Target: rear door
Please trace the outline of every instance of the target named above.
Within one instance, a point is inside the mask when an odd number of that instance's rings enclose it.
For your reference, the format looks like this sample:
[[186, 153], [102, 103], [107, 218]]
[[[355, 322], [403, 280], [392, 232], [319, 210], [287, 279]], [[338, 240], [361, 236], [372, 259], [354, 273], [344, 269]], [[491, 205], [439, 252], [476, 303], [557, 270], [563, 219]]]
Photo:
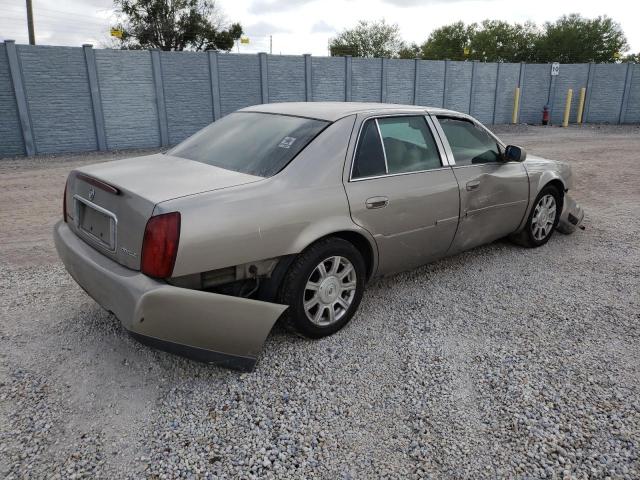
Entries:
[[454, 237], [458, 221], [459, 205], [458, 185], [444, 153], [438, 137], [432, 133], [433, 124], [430, 117], [413, 113], [381, 116], [360, 116], [356, 125], [359, 130], [355, 145], [352, 149], [350, 168], [345, 184], [353, 221], [372, 233], [377, 243], [379, 254], [378, 275], [409, 269], [443, 256], [449, 248]]
[[503, 148], [496, 138], [480, 125], [466, 117], [448, 116], [438, 116], [436, 127], [442, 139], [460, 189], [460, 223], [450, 253], [454, 253], [487, 243], [513, 233], [521, 223], [527, 207], [529, 195], [529, 183], [526, 170], [521, 162], [505, 162], [502, 155]]

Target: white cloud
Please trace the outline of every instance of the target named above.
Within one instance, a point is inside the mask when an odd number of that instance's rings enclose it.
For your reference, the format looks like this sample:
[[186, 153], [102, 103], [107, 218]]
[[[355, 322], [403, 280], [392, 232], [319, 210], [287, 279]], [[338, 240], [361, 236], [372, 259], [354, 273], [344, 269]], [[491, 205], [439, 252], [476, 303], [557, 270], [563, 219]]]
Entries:
[[312, 25], [311, 29], [311, 33], [333, 33], [337, 30], [335, 28], [323, 20], [321, 20]]

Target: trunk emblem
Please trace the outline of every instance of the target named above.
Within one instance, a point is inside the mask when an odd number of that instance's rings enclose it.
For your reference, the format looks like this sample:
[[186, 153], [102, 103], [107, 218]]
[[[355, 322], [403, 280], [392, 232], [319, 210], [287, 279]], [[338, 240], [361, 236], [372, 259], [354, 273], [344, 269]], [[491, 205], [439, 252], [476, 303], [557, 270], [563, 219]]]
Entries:
[[90, 188], [89, 191], [89, 199], [92, 201], [95, 197], [95, 193], [96, 193], [94, 188]]
[[127, 255], [128, 255], [134, 258], [137, 257], [137, 253], [134, 252], [124, 247], [121, 247], [121, 251]]

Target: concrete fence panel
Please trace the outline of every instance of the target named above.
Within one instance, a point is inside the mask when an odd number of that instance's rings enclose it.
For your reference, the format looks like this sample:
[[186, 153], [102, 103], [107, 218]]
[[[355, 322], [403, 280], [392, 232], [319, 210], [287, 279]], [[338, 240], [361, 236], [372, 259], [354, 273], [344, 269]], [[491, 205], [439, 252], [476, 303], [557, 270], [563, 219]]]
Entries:
[[445, 74], [446, 79], [445, 90], [444, 108], [450, 109], [466, 113], [469, 113], [471, 89], [471, 82], [473, 65], [472, 62], [452, 61], [448, 61]]
[[596, 64], [593, 79], [593, 84], [590, 99], [588, 121], [598, 123], [618, 123], [623, 96], [625, 88], [625, 81], [627, 73], [627, 64]]
[[496, 63], [476, 63], [475, 68], [473, 89], [470, 108], [470, 114], [482, 122], [489, 124], [493, 123], [493, 114], [495, 103], [497, 74], [499, 65]]
[[98, 149], [85, 58], [82, 49], [67, 47], [38, 47], [27, 45], [18, 45], [17, 49], [20, 60], [26, 97], [32, 124], [36, 153], [53, 153], [85, 151]]
[[219, 84], [221, 103], [221, 112], [223, 116], [236, 110], [248, 106], [262, 103], [261, 90], [260, 63], [258, 55], [220, 54], [217, 56], [219, 72]]
[[574, 89], [570, 121], [575, 121], [580, 88], [587, 87], [584, 122], [630, 123], [640, 122], [640, 64], [589, 64], [561, 65], [559, 76], [551, 76], [550, 64], [524, 64], [339, 57], [285, 56], [261, 54], [246, 55], [211, 52], [183, 52], [95, 50], [88, 44], [80, 48], [18, 45], [9, 39], [0, 45], [0, 156], [165, 146], [175, 144], [212, 122], [240, 108], [262, 103], [298, 101], [350, 101], [413, 104], [447, 108], [471, 114], [486, 124], [510, 123], [516, 86], [521, 88], [519, 122], [540, 124], [544, 105], [550, 104], [553, 124], [560, 122], [568, 88]]
[[417, 73], [416, 77], [417, 85], [416, 94], [417, 92], [416, 104], [421, 105], [425, 105], [437, 107], [442, 107], [444, 95], [444, 85], [445, 61], [418, 60], [417, 63]]
[[161, 144], [155, 87], [151, 64], [151, 56], [149, 51], [96, 50], [95, 54], [104, 116], [107, 145], [109, 149], [139, 148], [160, 146]]
[[314, 57], [312, 60], [312, 101], [344, 101], [345, 97], [345, 59], [341, 57]]
[[358, 102], [380, 102], [382, 97], [382, 59], [352, 58], [352, 64], [351, 101]]
[[[169, 136], [169, 144], [176, 144], [199, 130], [214, 121], [214, 114], [212, 92], [208, 56], [190, 52], [183, 55], [181, 52], [161, 52], [160, 57]], [[189, 75], [184, 74], [189, 71]]]
[[416, 62], [412, 61], [393, 59], [389, 59], [387, 63], [386, 102], [390, 103], [405, 104], [413, 104], [415, 72], [415, 66]]

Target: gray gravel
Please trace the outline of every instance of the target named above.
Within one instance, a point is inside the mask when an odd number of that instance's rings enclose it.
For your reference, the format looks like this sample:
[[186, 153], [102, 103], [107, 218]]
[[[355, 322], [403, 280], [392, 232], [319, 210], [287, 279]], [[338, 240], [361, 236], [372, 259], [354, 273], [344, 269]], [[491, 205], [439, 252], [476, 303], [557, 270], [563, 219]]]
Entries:
[[370, 285], [358, 315], [341, 333], [316, 342], [291, 336], [277, 327], [269, 338], [255, 373], [243, 374], [200, 364], [145, 347], [130, 338], [112, 315], [103, 311], [74, 284], [56, 258], [49, 230], [60, 215], [60, 199], [64, 176], [76, 165], [109, 160], [126, 154], [95, 154], [0, 161], [0, 442], [0, 475], [9, 478], [439, 478], [640, 478], [640, 213], [640, 127], [547, 128], [520, 126], [497, 129], [508, 142], [521, 144], [540, 155], [570, 160], [578, 179], [574, 195], [587, 208], [586, 231], [569, 236], [555, 235], [546, 247], [529, 251], [502, 241]]

